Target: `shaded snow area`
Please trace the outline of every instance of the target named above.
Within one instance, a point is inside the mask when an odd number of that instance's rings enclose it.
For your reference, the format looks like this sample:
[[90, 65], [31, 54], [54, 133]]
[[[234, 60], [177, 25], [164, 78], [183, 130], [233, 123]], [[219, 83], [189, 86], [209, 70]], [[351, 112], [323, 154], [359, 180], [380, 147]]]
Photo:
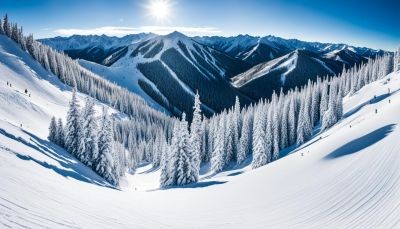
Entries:
[[[345, 118], [329, 130], [316, 136], [281, 159], [255, 170], [250, 170], [248, 166], [223, 172], [217, 175], [203, 173], [198, 184], [184, 187], [159, 190], [158, 185], [159, 171], [146, 164], [137, 170], [135, 175], [126, 175], [119, 189], [106, 186], [105, 182], [63, 150], [45, 140], [47, 128], [51, 115], [64, 116], [71, 93], [69, 88], [64, 88], [55, 77], [45, 72], [26, 55], [17, 51], [13, 45], [0, 47], [0, 227], [5, 228], [157, 228], [351, 228], [400, 228], [400, 147], [399, 143], [400, 103], [400, 73], [392, 74], [383, 79], [366, 86], [352, 96], [344, 99]], [[26, 87], [33, 94], [28, 98], [22, 91]], [[12, 89], [6, 86], [7, 79], [13, 84]], [[3, 40], [0, 44], [12, 44]], [[388, 87], [393, 94], [387, 95]]]

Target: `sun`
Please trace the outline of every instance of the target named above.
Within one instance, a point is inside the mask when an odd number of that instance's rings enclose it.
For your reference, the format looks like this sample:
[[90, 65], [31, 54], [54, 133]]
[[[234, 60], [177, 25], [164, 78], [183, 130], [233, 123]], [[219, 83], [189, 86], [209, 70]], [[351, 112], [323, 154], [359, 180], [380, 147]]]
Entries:
[[160, 21], [164, 21], [165, 20], [170, 16], [171, 9], [171, 5], [170, 1], [166, 0], [151, 0], [150, 5], [147, 7], [151, 16]]

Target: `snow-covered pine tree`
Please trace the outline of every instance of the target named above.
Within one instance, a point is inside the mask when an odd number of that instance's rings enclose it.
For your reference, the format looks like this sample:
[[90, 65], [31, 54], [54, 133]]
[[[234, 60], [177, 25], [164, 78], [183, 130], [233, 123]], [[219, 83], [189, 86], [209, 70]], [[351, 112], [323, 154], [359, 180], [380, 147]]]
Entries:
[[160, 187], [164, 188], [172, 184], [168, 183], [170, 182], [170, 177], [169, 162], [168, 158], [169, 160], [168, 150], [161, 152], [160, 171], [161, 171], [160, 178]]
[[202, 151], [202, 135], [203, 137], [202, 128], [202, 123], [201, 108], [201, 103], [198, 92], [196, 92], [194, 103], [194, 107], [192, 122], [190, 128], [190, 157], [192, 168], [191, 166], [191, 171], [192, 175], [194, 178], [195, 182], [197, 182], [200, 168]]
[[4, 35], [4, 31], [2, 21], [0, 18], [0, 35]]
[[397, 52], [396, 51], [395, 66], [395, 71], [400, 71], [400, 46]]
[[61, 147], [65, 147], [65, 139], [64, 130], [65, 132], [63, 124], [61, 117], [60, 119], [59, 117], [57, 125], [56, 140], [56, 144], [57, 144]]
[[233, 111], [232, 123], [233, 133], [233, 147], [232, 158], [233, 160], [237, 160], [238, 154], [238, 148], [239, 144], [240, 132], [242, 124], [242, 118], [240, 112], [240, 104], [238, 96], [236, 96], [235, 103]]
[[4, 34], [9, 37], [11, 36], [11, 28], [10, 23], [8, 17], [8, 16], [6, 13], [3, 19], [3, 26]]
[[196, 182], [198, 177], [196, 178], [192, 170], [194, 166], [193, 163], [197, 163], [193, 159], [191, 153], [190, 144], [189, 137], [190, 139], [188, 128], [188, 124], [186, 120], [186, 115], [187, 114], [183, 113], [181, 122], [179, 124], [179, 128], [178, 151], [178, 156], [177, 179], [177, 185], [184, 185]]
[[312, 98], [311, 105], [311, 123], [313, 127], [319, 122], [319, 117], [320, 105], [319, 107], [320, 101], [320, 97], [318, 85], [320, 83], [320, 79], [318, 77], [317, 83], [314, 85], [313, 86], [311, 90], [312, 90], [312, 95], [311, 93]]
[[286, 97], [284, 102], [281, 119], [280, 145], [280, 148], [283, 149], [287, 147], [288, 147], [288, 124], [289, 108], [289, 104], [290, 100]]
[[175, 185], [177, 184], [177, 171], [179, 159], [179, 152], [178, 143], [180, 136], [180, 124], [178, 121], [174, 126], [172, 134], [171, 145], [165, 148], [165, 152], [164, 150], [162, 154], [161, 165], [160, 187], [165, 187]]
[[72, 98], [69, 105], [69, 110], [68, 110], [66, 127], [65, 134], [65, 146], [68, 152], [69, 152], [73, 155], [76, 156], [78, 151], [79, 145], [79, 140], [81, 128], [81, 121], [79, 105], [78, 101], [76, 97], [76, 90], [74, 89], [73, 91]]
[[321, 95], [320, 106], [320, 121], [322, 122], [323, 115], [324, 115], [328, 108], [328, 86], [326, 81], [324, 81], [322, 87]]
[[98, 139], [97, 132], [98, 134], [98, 125], [96, 115], [95, 117], [94, 103], [93, 99], [89, 97], [86, 97], [86, 101], [85, 106], [82, 113], [82, 127], [81, 125], [79, 148], [77, 154], [77, 158], [83, 163], [90, 167], [91, 167], [96, 160], [98, 155], [98, 147], [97, 143]]
[[224, 155], [225, 162], [225, 166], [230, 164], [231, 160], [233, 159], [234, 139], [234, 126], [233, 121], [234, 123], [233, 116], [234, 118], [232, 109], [231, 111], [230, 109], [226, 115], [226, 116], [225, 140], [225, 151]]
[[241, 136], [239, 142], [237, 158], [237, 164], [241, 164], [246, 158], [249, 153], [251, 153], [252, 146], [251, 145], [252, 141], [252, 137], [251, 133], [252, 129], [252, 121], [253, 123], [252, 117], [250, 112], [244, 115], [242, 128], [241, 132]]
[[201, 131], [202, 135], [201, 154], [201, 161], [206, 162], [208, 162], [210, 159], [210, 155], [208, 154], [209, 150], [209, 144], [208, 146], [209, 140], [209, 124], [208, 119], [203, 116], [203, 120], [201, 125], [202, 127]]
[[337, 120], [340, 120], [342, 118], [343, 114], [343, 103], [342, 90], [340, 87], [339, 89], [336, 100], [336, 107], [337, 113], [336, 111], [337, 115]]
[[219, 117], [218, 127], [216, 129], [214, 133], [214, 147], [211, 160], [212, 171], [217, 172], [219, 172], [223, 170], [225, 166], [225, 122], [225, 112], [223, 112]]
[[274, 94], [271, 101], [271, 105], [270, 109], [272, 114], [272, 131], [273, 145], [273, 149], [272, 160], [275, 160], [279, 158], [280, 146], [280, 121], [279, 113], [280, 113], [278, 109], [280, 108], [278, 104], [278, 99], [275, 93]]
[[309, 106], [306, 104], [310, 104], [311, 103], [306, 103], [307, 100], [309, 100], [310, 93], [307, 93], [307, 91], [303, 91], [302, 101], [301, 108], [299, 113], [297, 131], [297, 145], [300, 145], [310, 139], [312, 132], [310, 117], [308, 110], [306, 106]]
[[329, 93], [328, 110], [324, 113], [321, 127], [321, 131], [325, 130], [330, 127], [334, 125], [337, 121], [337, 108], [336, 110], [337, 103], [336, 98], [337, 94], [336, 90], [336, 86], [335, 82], [331, 82]]
[[269, 106], [269, 110], [265, 109], [268, 115], [265, 118], [266, 122], [265, 127], [265, 137], [264, 141], [265, 143], [265, 147], [266, 163], [267, 163], [271, 162], [273, 158], [273, 137], [274, 139], [273, 132], [273, 123], [272, 125], [273, 119], [273, 111], [271, 108], [271, 106]]
[[296, 114], [296, 110], [295, 99], [293, 93], [290, 93], [289, 111], [288, 118], [288, 135], [289, 133], [288, 141], [289, 145], [292, 145], [296, 143], [297, 133], [297, 127]]
[[53, 116], [51, 119], [50, 123], [49, 130], [48, 140], [54, 143], [56, 143], [57, 139], [57, 129], [56, 118]]
[[265, 125], [266, 127], [265, 118], [266, 118], [264, 113], [265, 112], [260, 109], [258, 109], [256, 115], [255, 113], [254, 123], [253, 140], [253, 154], [252, 169], [257, 168], [267, 164], [268, 160], [267, 151], [266, 152], [265, 131]]
[[113, 170], [114, 166], [113, 155], [113, 139], [112, 122], [105, 107], [103, 107], [102, 115], [100, 120], [101, 126], [99, 131], [98, 148], [98, 156], [95, 161], [93, 165], [97, 174], [101, 176], [111, 184], [114, 185], [118, 185], [119, 177], [115, 176], [115, 172]]

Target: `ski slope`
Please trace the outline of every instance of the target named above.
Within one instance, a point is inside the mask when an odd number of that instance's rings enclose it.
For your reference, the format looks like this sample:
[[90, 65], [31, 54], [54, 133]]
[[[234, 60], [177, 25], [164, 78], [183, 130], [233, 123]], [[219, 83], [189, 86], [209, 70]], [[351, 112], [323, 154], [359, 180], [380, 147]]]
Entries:
[[[63, 87], [55, 77], [50, 75], [7, 40], [0, 36], [0, 170], [0, 228], [31, 228], [396, 228], [400, 227], [400, 146], [398, 142], [400, 131], [397, 126], [400, 122], [400, 73], [394, 73], [381, 80], [366, 86], [354, 95], [344, 99], [345, 118], [329, 130], [315, 137], [288, 156], [253, 171], [248, 167], [227, 171], [216, 176], [204, 172], [201, 182], [192, 186], [159, 190], [157, 184], [159, 171], [153, 171], [149, 165], [139, 169], [135, 175], [127, 175], [120, 189], [108, 187], [102, 179], [86, 168], [63, 150], [45, 140], [47, 128], [51, 115], [65, 115], [71, 92], [69, 88]], [[33, 94], [28, 98], [22, 91], [26, 87]], [[13, 83], [12, 89], [6, 86], [7, 79]], [[391, 95], [386, 94], [390, 87]]]

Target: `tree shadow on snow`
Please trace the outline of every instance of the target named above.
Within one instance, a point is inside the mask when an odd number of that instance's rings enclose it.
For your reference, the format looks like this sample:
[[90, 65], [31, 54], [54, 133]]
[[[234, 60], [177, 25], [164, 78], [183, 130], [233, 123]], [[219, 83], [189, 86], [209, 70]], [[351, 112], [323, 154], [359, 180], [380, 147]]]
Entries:
[[390, 134], [394, 130], [396, 125], [394, 124], [390, 124], [375, 130], [363, 136], [353, 140], [338, 148], [324, 157], [324, 159], [329, 160], [337, 158], [355, 153], [372, 145], [376, 143], [384, 138]]
[[0, 128], [0, 134], [1, 134], [39, 152], [52, 159], [59, 163], [59, 166], [50, 164], [45, 161], [39, 160], [33, 157], [9, 150], [11, 152], [17, 157], [23, 160], [27, 161], [31, 161], [47, 169], [49, 169], [64, 177], [68, 177], [84, 182], [98, 185], [116, 189], [110, 185], [103, 179], [95, 173], [89, 168], [84, 165], [78, 161], [71, 155], [62, 148], [40, 138], [24, 130], [21, 130], [29, 136], [32, 143], [20, 137], [15, 136], [11, 134]]

